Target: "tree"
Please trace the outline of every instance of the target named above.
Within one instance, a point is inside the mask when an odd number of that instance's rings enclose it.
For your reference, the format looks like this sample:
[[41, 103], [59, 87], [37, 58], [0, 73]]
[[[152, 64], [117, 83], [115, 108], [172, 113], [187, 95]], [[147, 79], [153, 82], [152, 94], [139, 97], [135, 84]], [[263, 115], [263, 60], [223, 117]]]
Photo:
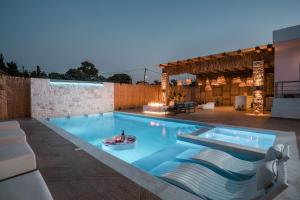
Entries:
[[23, 77], [28, 78], [30, 77], [30, 75], [28, 71], [29, 70], [24, 70], [23, 75]]
[[12, 61], [5, 64], [7, 64], [7, 71], [6, 71], [9, 75], [14, 76], [18, 76], [19, 74], [18, 68], [16, 63]]
[[106, 81], [106, 78], [104, 76], [100, 75], [99, 75], [97, 79], [97, 81]]
[[131, 84], [132, 82], [132, 81], [131, 77], [127, 74], [114, 74], [114, 75], [110, 77], [107, 79], [109, 82], [120, 83], [127, 83]]
[[4, 72], [7, 72], [7, 68], [4, 61], [4, 57], [3, 54], [0, 54], [0, 70]]
[[48, 74], [48, 77], [51, 79], [65, 79], [65, 75], [63, 74], [52, 72]]
[[47, 78], [48, 77], [46, 73], [45, 72], [40, 70], [40, 66], [38, 65], [37, 64], [36, 70], [31, 72], [30, 76], [34, 78]]
[[85, 74], [86, 74], [88, 78], [89, 77], [90, 80], [97, 80], [98, 76], [98, 70], [94, 65], [93, 63], [87, 61], [83, 61], [85, 62], [82, 62], [80, 67], [77, 69], [79, 70]]
[[83, 72], [80, 70], [71, 68], [71, 69], [68, 70], [65, 75], [65, 78], [71, 80], [88, 80], [88, 76]]

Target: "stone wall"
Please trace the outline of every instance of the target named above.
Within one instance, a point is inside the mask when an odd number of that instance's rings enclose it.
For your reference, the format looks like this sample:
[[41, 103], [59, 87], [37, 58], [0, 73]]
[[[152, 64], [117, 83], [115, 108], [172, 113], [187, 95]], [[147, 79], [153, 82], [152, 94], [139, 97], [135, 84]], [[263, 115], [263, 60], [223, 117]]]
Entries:
[[102, 85], [74, 84], [50, 84], [50, 79], [39, 79], [31, 78], [31, 117], [37, 118], [46, 117], [70, 116], [74, 115], [91, 114], [103, 112], [109, 112], [114, 110], [114, 83], [105, 83]]

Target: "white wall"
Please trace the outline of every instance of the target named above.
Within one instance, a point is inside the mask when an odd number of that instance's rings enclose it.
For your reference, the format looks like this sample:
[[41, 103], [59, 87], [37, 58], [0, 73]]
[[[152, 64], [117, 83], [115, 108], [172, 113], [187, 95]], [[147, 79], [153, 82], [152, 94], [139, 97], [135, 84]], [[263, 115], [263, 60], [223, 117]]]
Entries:
[[273, 44], [275, 48], [275, 82], [282, 81], [291, 81], [300, 80], [299, 68], [300, 62], [300, 25], [296, 26], [283, 29], [277, 30], [273, 32]]
[[300, 98], [274, 98], [273, 101], [272, 113], [272, 117], [288, 118], [299, 119], [300, 119]]
[[50, 84], [50, 79], [39, 79], [31, 78], [31, 116], [36, 118], [45, 117], [67, 116], [98, 113], [103, 112], [109, 112], [114, 110], [114, 83], [105, 83], [101, 86], [89, 86], [80, 84], [72, 85], [67, 85], [63, 84], [61, 85], [57, 85]]
[[[274, 74], [275, 82], [284, 81], [296, 81], [300, 80], [299, 66], [300, 64], [300, 25], [296, 26], [283, 29], [277, 30], [273, 32], [273, 45], [275, 48], [275, 63]], [[272, 116], [275, 117], [289, 118], [300, 119], [300, 98], [281, 98], [275, 97], [273, 100], [272, 112]], [[297, 83], [293, 83], [288, 86], [295, 86], [291, 89], [300, 91], [300, 85]], [[284, 90], [292, 88], [287, 88], [283, 87]], [[295, 94], [295, 90], [290, 93]], [[286, 94], [290, 92], [286, 91], [285, 91]]]

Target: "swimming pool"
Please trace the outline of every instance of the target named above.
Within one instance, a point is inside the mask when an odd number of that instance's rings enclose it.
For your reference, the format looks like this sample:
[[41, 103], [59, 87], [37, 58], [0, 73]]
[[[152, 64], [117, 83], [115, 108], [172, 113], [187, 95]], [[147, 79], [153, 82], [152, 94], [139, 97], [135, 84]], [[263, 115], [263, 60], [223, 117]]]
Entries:
[[253, 131], [248, 131], [239, 129], [227, 128], [214, 128], [204, 133], [198, 135], [197, 137], [201, 138], [205, 138], [215, 140], [231, 143], [245, 146], [267, 150], [270, 146], [272, 146], [274, 142], [276, 137], [275, 135], [270, 133], [268, 134], [260, 133]]
[[[61, 128], [98, 148], [103, 150], [128, 163], [132, 163], [142, 159], [176, 144], [181, 143], [177, 141], [177, 134], [184, 134], [191, 133], [201, 128], [202, 126], [195, 124], [182, 123], [174, 121], [163, 120], [156, 118], [149, 118], [120, 113], [106, 113], [102, 115], [75, 116], [68, 118], [54, 118], [50, 119], [50, 123]], [[126, 150], [113, 150], [102, 147], [102, 140], [120, 134], [124, 129], [125, 134], [134, 135], [137, 139], [135, 148]]]

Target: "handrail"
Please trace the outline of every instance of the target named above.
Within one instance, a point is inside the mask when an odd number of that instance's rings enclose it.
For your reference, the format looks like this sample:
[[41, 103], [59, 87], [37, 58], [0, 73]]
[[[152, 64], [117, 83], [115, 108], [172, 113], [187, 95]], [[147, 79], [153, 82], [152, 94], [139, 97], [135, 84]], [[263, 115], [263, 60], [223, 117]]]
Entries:
[[280, 98], [300, 98], [300, 80], [296, 81], [281, 81], [275, 82], [275, 97]]

